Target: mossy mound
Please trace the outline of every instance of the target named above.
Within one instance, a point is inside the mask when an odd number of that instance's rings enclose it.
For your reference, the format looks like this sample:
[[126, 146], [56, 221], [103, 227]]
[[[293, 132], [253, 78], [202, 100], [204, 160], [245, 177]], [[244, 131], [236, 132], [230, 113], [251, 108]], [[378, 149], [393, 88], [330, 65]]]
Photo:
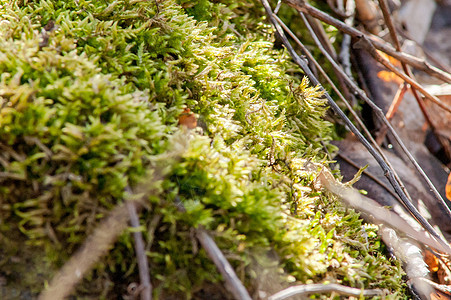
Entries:
[[[332, 281], [362, 288], [385, 288], [398, 297], [404, 293], [401, 268], [382, 254], [383, 248], [372, 226], [364, 225], [355, 212], [345, 209], [331, 196], [316, 189], [314, 174], [304, 173], [300, 157], [327, 164], [322, 143], [333, 150], [327, 143], [332, 134], [332, 125], [323, 119], [327, 109], [320, 90], [311, 86], [282, 50], [272, 50], [271, 29], [263, 23], [264, 15], [258, 1], [237, 4], [205, 1], [132, 1], [59, 1], [3, 1], [0, 7], [0, 179], [1, 239], [0, 263], [8, 297], [34, 295], [43, 289], [44, 284], [80, 245], [112, 208], [129, 196], [125, 191], [127, 187], [138, 190], [152, 185], [159, 195], [150, 195], [140, 217], [148, 255], [155, 297], [201, 298], [207, 287], [219, 288], [222, 284], [220, 274], [193, 237], [192, 228], [201, 225], [208, 229], [250, 290], [273, 291], [271, 286], [262, 286], [262, 277], [268, 275], [283, 286], [289, 281], [314, 282]], [[138, 281], [133, 239], [126, 231], [78, 289], [75, 295], [98, 298], [109, 298], [126, 294], [127, 284]], [[199, 127], [189, 130], [178, 122], [188, 106], [196, 115]], [[178, 211], [174, 203], [180, 200], [187, 212]]]

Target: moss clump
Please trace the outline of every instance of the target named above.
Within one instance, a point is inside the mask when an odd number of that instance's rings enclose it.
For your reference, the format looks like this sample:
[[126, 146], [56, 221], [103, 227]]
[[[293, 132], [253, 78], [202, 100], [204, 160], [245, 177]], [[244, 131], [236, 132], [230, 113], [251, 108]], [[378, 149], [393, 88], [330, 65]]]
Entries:
[[[327, 108], [319, 90], [309, 84], [283, 51], [272, 49], [270, 28], [262, 23], [264, 15], [260, 5], [251, 1], [239, 6], [229, 3], [164, 1], [157, 6], [153, 1], [43, 1], [4, 2], [0, 7], [0, 148], [0, 178], [1, 240], [5, 246], [0, 254], [1, 266], [11, 291], [38, 293], [56, 269], [62, 265], [114, 206], [126, 197], [125, 188], [151, 184], [160, 191], [160, 196], [149, 196], [146, 208], [140, 216], [147, 248], [155, 296], [163, 298], [169, 295], [190, 298], [210, 284], [220, 284], [220, 275], [193, 237], [191, 228], [201, 224], [211, 231], [219, 245], [250, 289], [258, 287], [254, 263], [270, 257], [277, 267], [274, 275], [281, 283], [295, 279], [303, 282], [328, 280], [358, 287], [381, 287], [396, 293], [403, 293], [400, 267], [380, 254], [382, 249], [374, 228], [362, 225], [356, 213], [344, 210], [332, 197], [314, 188], [314, 174], [304, 174], [300, 157], [325, 163], [321, 142], [328, 144], [332, 126], [322, 119]], [[125, 294], [127, 284], [138, 280], [132, 238], [127, 231], [76, 292], [80, 296], [107, 297]], [[178, 118], [187, 106], [195, 112], [201, 127], [190, 131], [178, 124]], [[9, 263], [24, 242], [19, 265], [30, 264], [34, 268], [20, 284], [13, 281], [23, 269]], [[180, 213], [173, 204], [180, 200], [188, 210]], [[159, 173], [161, 180], [149, 183], [152, 173]], [[35, 253], [40, 253], [43, 263], [34, 262]]]

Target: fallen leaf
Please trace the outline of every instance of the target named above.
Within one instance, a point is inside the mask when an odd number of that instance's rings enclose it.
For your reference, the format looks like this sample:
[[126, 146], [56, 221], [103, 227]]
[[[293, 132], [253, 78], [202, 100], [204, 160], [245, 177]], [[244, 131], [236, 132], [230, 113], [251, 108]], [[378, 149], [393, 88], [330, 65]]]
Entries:
[[185, 108], [183, 112], [180, 114], [178, 124], [181, 125], [185, 126], [190, 129], [193, 129], [197, 127], [197, 119], [195, 115], [189, 108]]
[[427, 250], [425, 250], [424, 253], [424, 260], [428, 266], [429, 270], [433, 273], [438, 271], [439, 267], [439, 263], [437, 258], [431, 251]]
[[448, 177], [448, 178], [445, 191], [446, 191], [446, 196], [451, 202], [451, 172]]

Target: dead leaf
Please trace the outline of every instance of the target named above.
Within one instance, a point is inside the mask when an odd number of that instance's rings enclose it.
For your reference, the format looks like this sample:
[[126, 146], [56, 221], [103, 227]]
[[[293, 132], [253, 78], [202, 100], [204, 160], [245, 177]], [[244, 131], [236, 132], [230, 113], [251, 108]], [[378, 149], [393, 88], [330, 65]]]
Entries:
[[439, 267], [439, 262], [437, 258], [431, 251], [427, 250], [425, 250], [424, 253], [424, 260], [428, 266], [430, 272], [434, 273], [438, 271]]
[[403, 79], [402, 79], [394, 73], [390, 71], [382, 70], [384, 71], [379, 71], [377, 74], [378, 78], [386, 82], [393, 82], [399, 85], [403, 83], [404, 82]]
[[446, 196], [451, 202], [451, 172], [448, 177], [448, 178], [445, 190], [446, 192]]
[[189, 129], [193, 129], [197, 127], [197, 119], [195, 115], [189, 108], [185, 108], [183, 112], [180, 114], [178, 124], [186, 127]]

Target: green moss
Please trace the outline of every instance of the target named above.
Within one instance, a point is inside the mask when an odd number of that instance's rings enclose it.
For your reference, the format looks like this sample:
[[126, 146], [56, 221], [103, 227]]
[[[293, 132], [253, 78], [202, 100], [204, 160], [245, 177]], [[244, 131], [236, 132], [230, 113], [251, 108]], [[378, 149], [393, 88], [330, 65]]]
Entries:
[[[8, 265], [8, 258], [16, 255], [19, 245], [25, 242], [24, 261], [38, 248], [43, 254], [45, 265], [35, 264], [36, 276], [28, 276], [20, 288], [37, 294], [55, 270], [63, 264], [115, 205], [123, 201], [125, 188], [149, 185], [149, 174], [156, 171], [163, 179], [152, 183], [161, 193], [161, 197], [150, 197], [140, 219], [143, 226], [155, 296], [162, 298], [170, 294], [190, 298], [208, 284], [221, 284], [221, 277], [194, 238], [192, 228], [202, 224], [208, 229], [249, 288], [255, 288], [252, 262], [269, 253], [276, 253], [272, 260], [281, 268], [277, 273], [281, 281], [291, 277], [304, 282], [329, 280], [364, 288], [384, 287], [395, 293], [403, 293], [400, 266], [385, 258], [374, 228], [363, 225], [357, 214], [343, 209], [332, 196], [315, 190], [315, 174], [304, 174], [299, 158], [306, 158], [327, 164], [321, 143], [334, 150], [327, 142], [331, 139], [332, 125], [323, 119], [328, 107], [318, 89], [310, 85], [284, 51], [272, 49], [270, 28], [262, 22], [264, 14], [258, 2], [249, 1], [239, 6], [230, 2], [164, 1], [157, 6], [155, 1], [43, 1], [3, 2], [0, 8], [0, 148], [0, 178], [1, 240], [9, 241], [1, 254], [1, 264], [9, 285], [21, 269]], [[126, 231], [78, 289], [77, 296], [108, 297], [125, 294], [126, 285], [138, 280], [132, 236]], [[178, 124], [178, 117], [187, 106], [197, 114], [199, 127], [191, 131]], [[174, 201], [182, 201], [187, 212], [177, 211]]]

